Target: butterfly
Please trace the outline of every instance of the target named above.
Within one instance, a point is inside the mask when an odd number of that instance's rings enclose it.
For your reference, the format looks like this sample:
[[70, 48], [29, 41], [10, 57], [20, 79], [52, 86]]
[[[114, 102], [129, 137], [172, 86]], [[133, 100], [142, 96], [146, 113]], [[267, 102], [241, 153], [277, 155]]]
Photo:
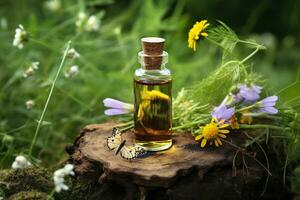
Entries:
[[107, 145], [110, 150], [116, 150], [115, 153], [116, 156], [119, 152], [120, 154], [120, 156], [125, 159], [130, 160], [140, 156], [146, 153], [145, 149], [135, 144], [126, 146], [126, 140], [123, 140], [122, 138], [122, 134], [120, 130], [118, 128], [114, 127], [112, 131], [112, 135], [107, 137]]

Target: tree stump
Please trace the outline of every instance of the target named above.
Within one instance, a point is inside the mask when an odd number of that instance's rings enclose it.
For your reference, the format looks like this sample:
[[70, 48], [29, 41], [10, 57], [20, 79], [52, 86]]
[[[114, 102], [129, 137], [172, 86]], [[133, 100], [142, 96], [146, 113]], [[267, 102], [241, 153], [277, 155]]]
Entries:
[[[152, 153], [148, 153], [144, 156], [130, 161], [123, 159], [113, 151], [109, 150], [106, 143], [106, 137], [110, 135], [115, 123], [110, 121], [109, 123], [90, 125], [86, 126], [82, 131], [80, 135], [75, 141], [73, 145], [66, 148], [69, 155], [69, 162], [75, 165], [75, 170], [77, 178], [82, 181], [97, 182], [101, 185], [101, 189], [94, 195], [95, 199], [171, 199], [179, 200], [218, 199], [260, 199], [263, 191], [267, 189], [263, 198], [268, 199], [268, 192], [275, 190], [278, 198], [282, 197], [286, 195], [284, 188], [281, 183], [281, 176], [278, 175], [277, 169], [271, 167], [272, 175], [265, 189], [265, 183], [267, 174], [265, 169], [253, 160], [245, 157], [228, 145], [225, 145], [220, 148], [213, 147], [201, 148], [190, 134], [180, 134], [174, 133], [173, 146], [169, 149], [164, 151]], [[134, 136], [132, 131], [127, 131], [121, 136], [126, 140], [126, 144], [134, 143]], [[232, 142], [238, 144], [244, 141], [242, 134], [236, 133], [232, 133]]]

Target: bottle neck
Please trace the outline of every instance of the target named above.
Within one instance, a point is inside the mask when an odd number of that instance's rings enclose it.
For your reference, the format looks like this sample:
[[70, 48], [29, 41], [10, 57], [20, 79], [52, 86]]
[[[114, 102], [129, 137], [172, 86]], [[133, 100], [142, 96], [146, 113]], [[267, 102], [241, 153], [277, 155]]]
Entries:
[[151, 71], [162, 70], [166, 69], [165, 64], [161, 64], [160, 66], [152, 67], [148, 67], [144, 65], [141, 65], [141, 68], [144, 70]]
[[163, 52], [162, 54], [158, 55], [148, 55], [146, 54], [142, 51], [141, 50], [138, 54], [139, 60], [140, 63], [142, 68], [145, 70], [160, 70], [165, 69], [165, 66], [168, 61], [168, 53], [164, 51]]

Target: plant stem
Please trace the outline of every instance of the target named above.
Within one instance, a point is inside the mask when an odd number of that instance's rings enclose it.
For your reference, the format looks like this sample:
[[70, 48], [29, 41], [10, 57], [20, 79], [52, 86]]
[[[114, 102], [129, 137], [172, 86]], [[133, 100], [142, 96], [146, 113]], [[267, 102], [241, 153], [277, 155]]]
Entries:
[[134, 122], [132, 121], [134, 120], [130, 120], [130, 121], [118, 124], [114, 127], [118, 128], [125, 127], [129, 125], [133, 125]]
[[129, 130], [133, 128], [135, 126], [132, 124], [124, 128], [120, 129], [121, 132]]
[[250, 125], [242, 124], [241, 123], [240, 128], [249, 129], [263, 128], [267, 128], [277, 130], [290, 130], [290, 128], [284, 128], [279, 126], [264, 124], [258, 124]]
[[238, 40], [238, 42], [246, 44], [252, 45], [259, 49], [264, 49], [262, 50], [266, 49], [266, 47], [262, 45], [248, 41], [242, 40]]
[[50, 46], [47, 44], [39, 40], [36, 40], [32, 38], [31, 37], [30, 41], [40, 45], [49, 49], [55, 52], [59, 52], [57, 49], [51, 46]]
[[257, 118], [262, 118], [276, 120], [282, 120], [282, 117], [270, 115], [263, 113], [261, 115], [257, 115], [251, 116]]
[[184, 124], [180, 126], [174, 127], [170, 130], [176, 130], [189, 127], [191, 128], [192, 126], [200, 124], [200, 123], [204, 121], [202, 120], [198, 120], [200, 121], [197, 121], [185, 124]]
[[235, 113], [242, 112], [246, 110], [248, 110], [257, 106], [257, 103], [251, 105], [250, 106], [244, 107], [240, 109], [235, 111]]
[[264, 166], [264, 164], [262, 163], [253, 156], [251, 155], [247, 152], [245, 151], [247, 150], [234, 144], [233, 143], [221, 138], [220, 138], [222, 142], [223, 142], [230, 145], [231, 146], [235, 148], [239, 151], [243, 153], [245, 153], [243, 154], [253, 159], [261, 166], [265, 169], [270, 176], [272, 175], [268, 167]]
[[289, 157], [289, 154], [287, 154], [284, 165], [283, 176], [283, 184], [286, 184], [286, 174]]
[[257, 53], [260, 49], [258, 46], [254, 51], [241, 61], [238, 63], [241, 64], [245, 62]]
[[45, 200], [53, 200], [54, 199], [53, 196], [55, 193], [55, 189], [52, 189], [51, 193], [48, 195], [47, 194], [47, 199]]
[[69, 50], [71, 41], [70, 40], [67, 44], [67, 46], [65, 49], [61, 62], [54, 79], [51, 86], [48, 96], [48, 97], [41, 115], [40, 119], [39, 119], [37, 127], [29, 150], [29, 156], [31, 157], [33, 149], [37, 140], [38, 135], [44, 118], [46, 112], [50, 101], [55, 87], [55, 85], [57, 81], [59, 75], [63, 67], [68, 50]]

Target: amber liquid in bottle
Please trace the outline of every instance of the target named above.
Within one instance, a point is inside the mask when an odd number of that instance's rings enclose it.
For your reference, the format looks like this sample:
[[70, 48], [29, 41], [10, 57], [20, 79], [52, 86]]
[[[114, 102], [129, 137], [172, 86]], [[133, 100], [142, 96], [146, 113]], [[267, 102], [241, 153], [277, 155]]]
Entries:
[[140, 81], [134, 80], [135, 106], [136, 111], [134, 116], [135, 126], [135, 132], [136, 140], [145, 142], [150, 141], [157, 142], [161, 142], [160, 145], [165, 142], [169, 143], [170, 141], [172, 121], [172, 95], [171, 97], [172, 82], [171, 80], [158, 82], [155, 83], [147, 81]]
[[171, 94], [172, 86], [171, 72], [164, 66], [167, 62], [168, 54], [163, 50], [164, 38], [147, 37], [149, 38], [142, 38], [142, 43], [143, 51], [139, 52], [139, 60], [142, 67], [136, 70], [134, 76], [134, 130], [136, 143], [149, 151], [159, 151], [167, 149], [172, 146], [171, 132], [172, 120], [172, 98]]

